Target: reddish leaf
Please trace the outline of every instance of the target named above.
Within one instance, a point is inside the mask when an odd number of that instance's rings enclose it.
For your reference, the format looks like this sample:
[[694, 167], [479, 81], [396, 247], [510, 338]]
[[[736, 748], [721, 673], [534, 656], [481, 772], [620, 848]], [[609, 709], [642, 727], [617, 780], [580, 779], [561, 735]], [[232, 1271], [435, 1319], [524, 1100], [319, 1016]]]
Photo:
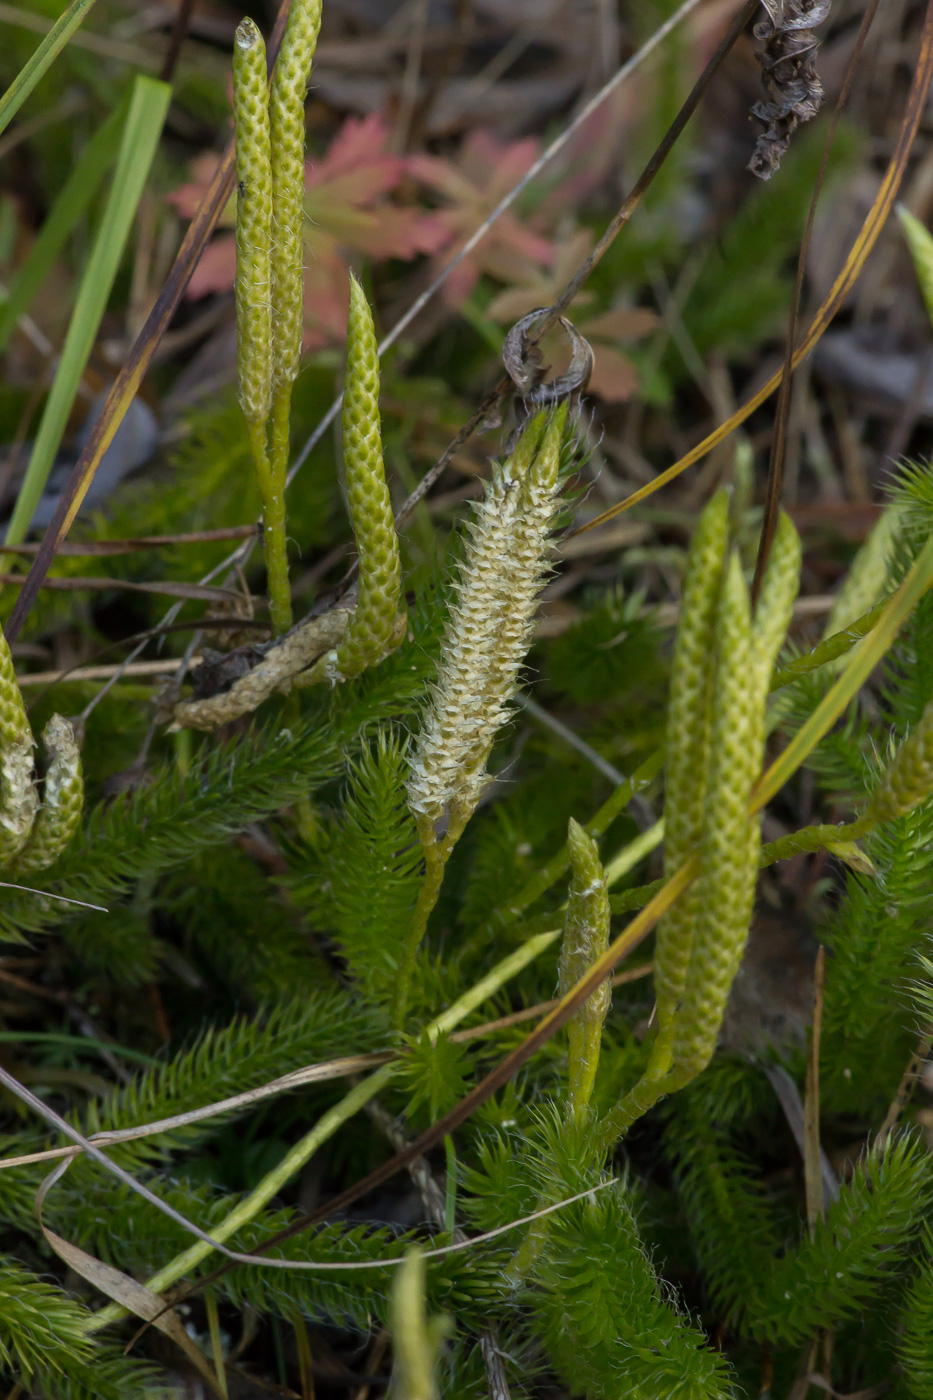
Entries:
[[588, 392], [598, 396], [609, 402], [625, 402], [634, 394], [638, 386], [637, 370], [631, 360], [613, 347], [598, 343], [594, 345], [595, 359], [593, 371], [591, 375]]
[[208, 244], [197, 265], [187, 288], [186, 295], [190, 299], [196, 299], [209, 294], [229, 291], [234, 285], [236, 266], [236, 254], [235, 239], [232, 234], [226, 233], [217, 236]]

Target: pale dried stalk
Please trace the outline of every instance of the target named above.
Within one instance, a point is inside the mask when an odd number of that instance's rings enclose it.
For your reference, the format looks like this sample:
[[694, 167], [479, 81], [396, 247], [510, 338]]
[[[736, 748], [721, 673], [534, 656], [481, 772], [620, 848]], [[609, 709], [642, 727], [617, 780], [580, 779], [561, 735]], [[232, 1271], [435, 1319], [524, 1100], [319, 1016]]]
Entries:
[[226, 691], [203, 699], [182, 701], [175, 705], [172, 729], [189, 728], [211, 730], [253, 711], [274, 693], [287, 694], [306, 669], [341, 641], [347, 630], [350, 613], [341, 607], [299, 625], [272, 646], [264, 659]]

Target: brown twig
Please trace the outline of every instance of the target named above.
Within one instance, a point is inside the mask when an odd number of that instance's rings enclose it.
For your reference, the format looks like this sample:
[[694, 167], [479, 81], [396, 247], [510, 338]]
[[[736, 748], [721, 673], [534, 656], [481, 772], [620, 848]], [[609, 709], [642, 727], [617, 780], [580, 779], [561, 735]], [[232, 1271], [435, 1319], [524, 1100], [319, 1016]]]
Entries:
[[[63, 542], [57, 553], [64, 557], [107, 556], [117, 556], [159, 548], [208, 543], [252, 537], [260, 534], [260, 525], [254, 523], [243, 525], [169, 535], [143, 536], [131, 539], [78, 542]], [[11, 555], [36, 556], [41, 548], [40, 543], [23, 543], [14, 545], [3, 544], [3, 552]]]
[[171, 82], [183, 43], [187, 35], [194, 6], [194, 0], [179, 0], [168, 47], [159, 76], [163, 82]]
[[933, 1048], [933, 1029], [927, 1027], [920, 1036], [912, 1054], [878, 1133], [878, 1139], [883, 1140], [890, 1134], [910, 1100], [913, 1091]]
[[[38, 586], [42, 589], [57, 591], [107, 591], [119, 590], [160, 595], [190, 601], [199, 601], [211, 603], [228, 603], [241, 600], [242, 594], [230, 589], [193, 583], [162, 581], [151, 581], [143, 582], [104, 577], [83, 577], [45, 577]], [[0, 584], [21, 587], [26, 581], [24, 575], [0, 572]]]

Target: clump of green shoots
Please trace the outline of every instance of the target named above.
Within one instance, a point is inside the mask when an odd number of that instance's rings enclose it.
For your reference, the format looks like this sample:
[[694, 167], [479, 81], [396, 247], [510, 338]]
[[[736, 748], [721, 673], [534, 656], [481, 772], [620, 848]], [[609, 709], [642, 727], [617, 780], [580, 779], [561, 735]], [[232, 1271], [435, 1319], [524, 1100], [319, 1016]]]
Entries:
[[[263, 531], [273, 632], [279, 636], [293, 625], [286, 546], [285, 488], [289, 449], [289, 416], [292, 387], [300, 366], [303, 314], [304, 98], [321, 19], [321, 0], [294, 0], [269, 90], [264, 43], [255, 23], [245, 18], [236, 31], [233, 68], [237, 186], [237, 266], [236, 285], [239, 391], [263, 503]], [[351, 277], [343, 424], [347, 492], [359, 557], [358, 597], [341, 644], [295, 680], [298, 686], [351, 679], [384, 657], [405, 635], [406, 616], [398, 611], [401, 569], [390, 498], [385, 480], [380, 426], [378, 349], [371, 314], [360, 284]]]
[[[757, 608], [753, 612], [737, 552], [728, 548], [728, 498], [721, 490], [704, 510], [692, 543], [675, 650], [669, 741], [676, 761], [669, 770], [665, 802], [666, 830], [675, 832], [675, 854], [667, 856], [670, 875], [688, 860], [696, 862], [697, 875], [680, 912], [660, 923], [654, 956], [659, 1028], [646, 1074], [602, 1124], [602, 1137], [607, 1146], [660, 1097], [691, 1082], [710, 1061], [748, 935], [760, 854], [760, 825], [749, 809], [749, 797], [761, 766], [765, 734], [765, 709], [773, 664], [788, 627], [799, 578], [801, 544], [787, 515], [780, 517]], [[691, 722], [675, 722], [681, 713]]]

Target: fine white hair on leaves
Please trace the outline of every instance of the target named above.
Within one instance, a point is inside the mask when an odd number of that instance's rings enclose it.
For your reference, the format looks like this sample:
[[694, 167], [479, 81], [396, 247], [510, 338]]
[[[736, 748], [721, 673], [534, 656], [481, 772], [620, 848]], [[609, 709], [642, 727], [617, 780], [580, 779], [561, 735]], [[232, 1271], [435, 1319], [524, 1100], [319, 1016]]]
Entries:
[[484, 769], [497, 732], [509, 713], [508, 703], [514, 693], [531, 637], [534, 613], [547, 564], [549, 529], [556, 504], [555, 496], [567, 410], [564, 405], [547, 419], [543, 413], [531, 420], [511, 456], [494, 470], [483, 501], [476, 507], [443, 646], [439, 672], [413, 758], [408, 790], [412, 808], [422, 823], [434, 823], [449, 809], [452, 830], [462, 829], [476, 805], [488, 779]]

